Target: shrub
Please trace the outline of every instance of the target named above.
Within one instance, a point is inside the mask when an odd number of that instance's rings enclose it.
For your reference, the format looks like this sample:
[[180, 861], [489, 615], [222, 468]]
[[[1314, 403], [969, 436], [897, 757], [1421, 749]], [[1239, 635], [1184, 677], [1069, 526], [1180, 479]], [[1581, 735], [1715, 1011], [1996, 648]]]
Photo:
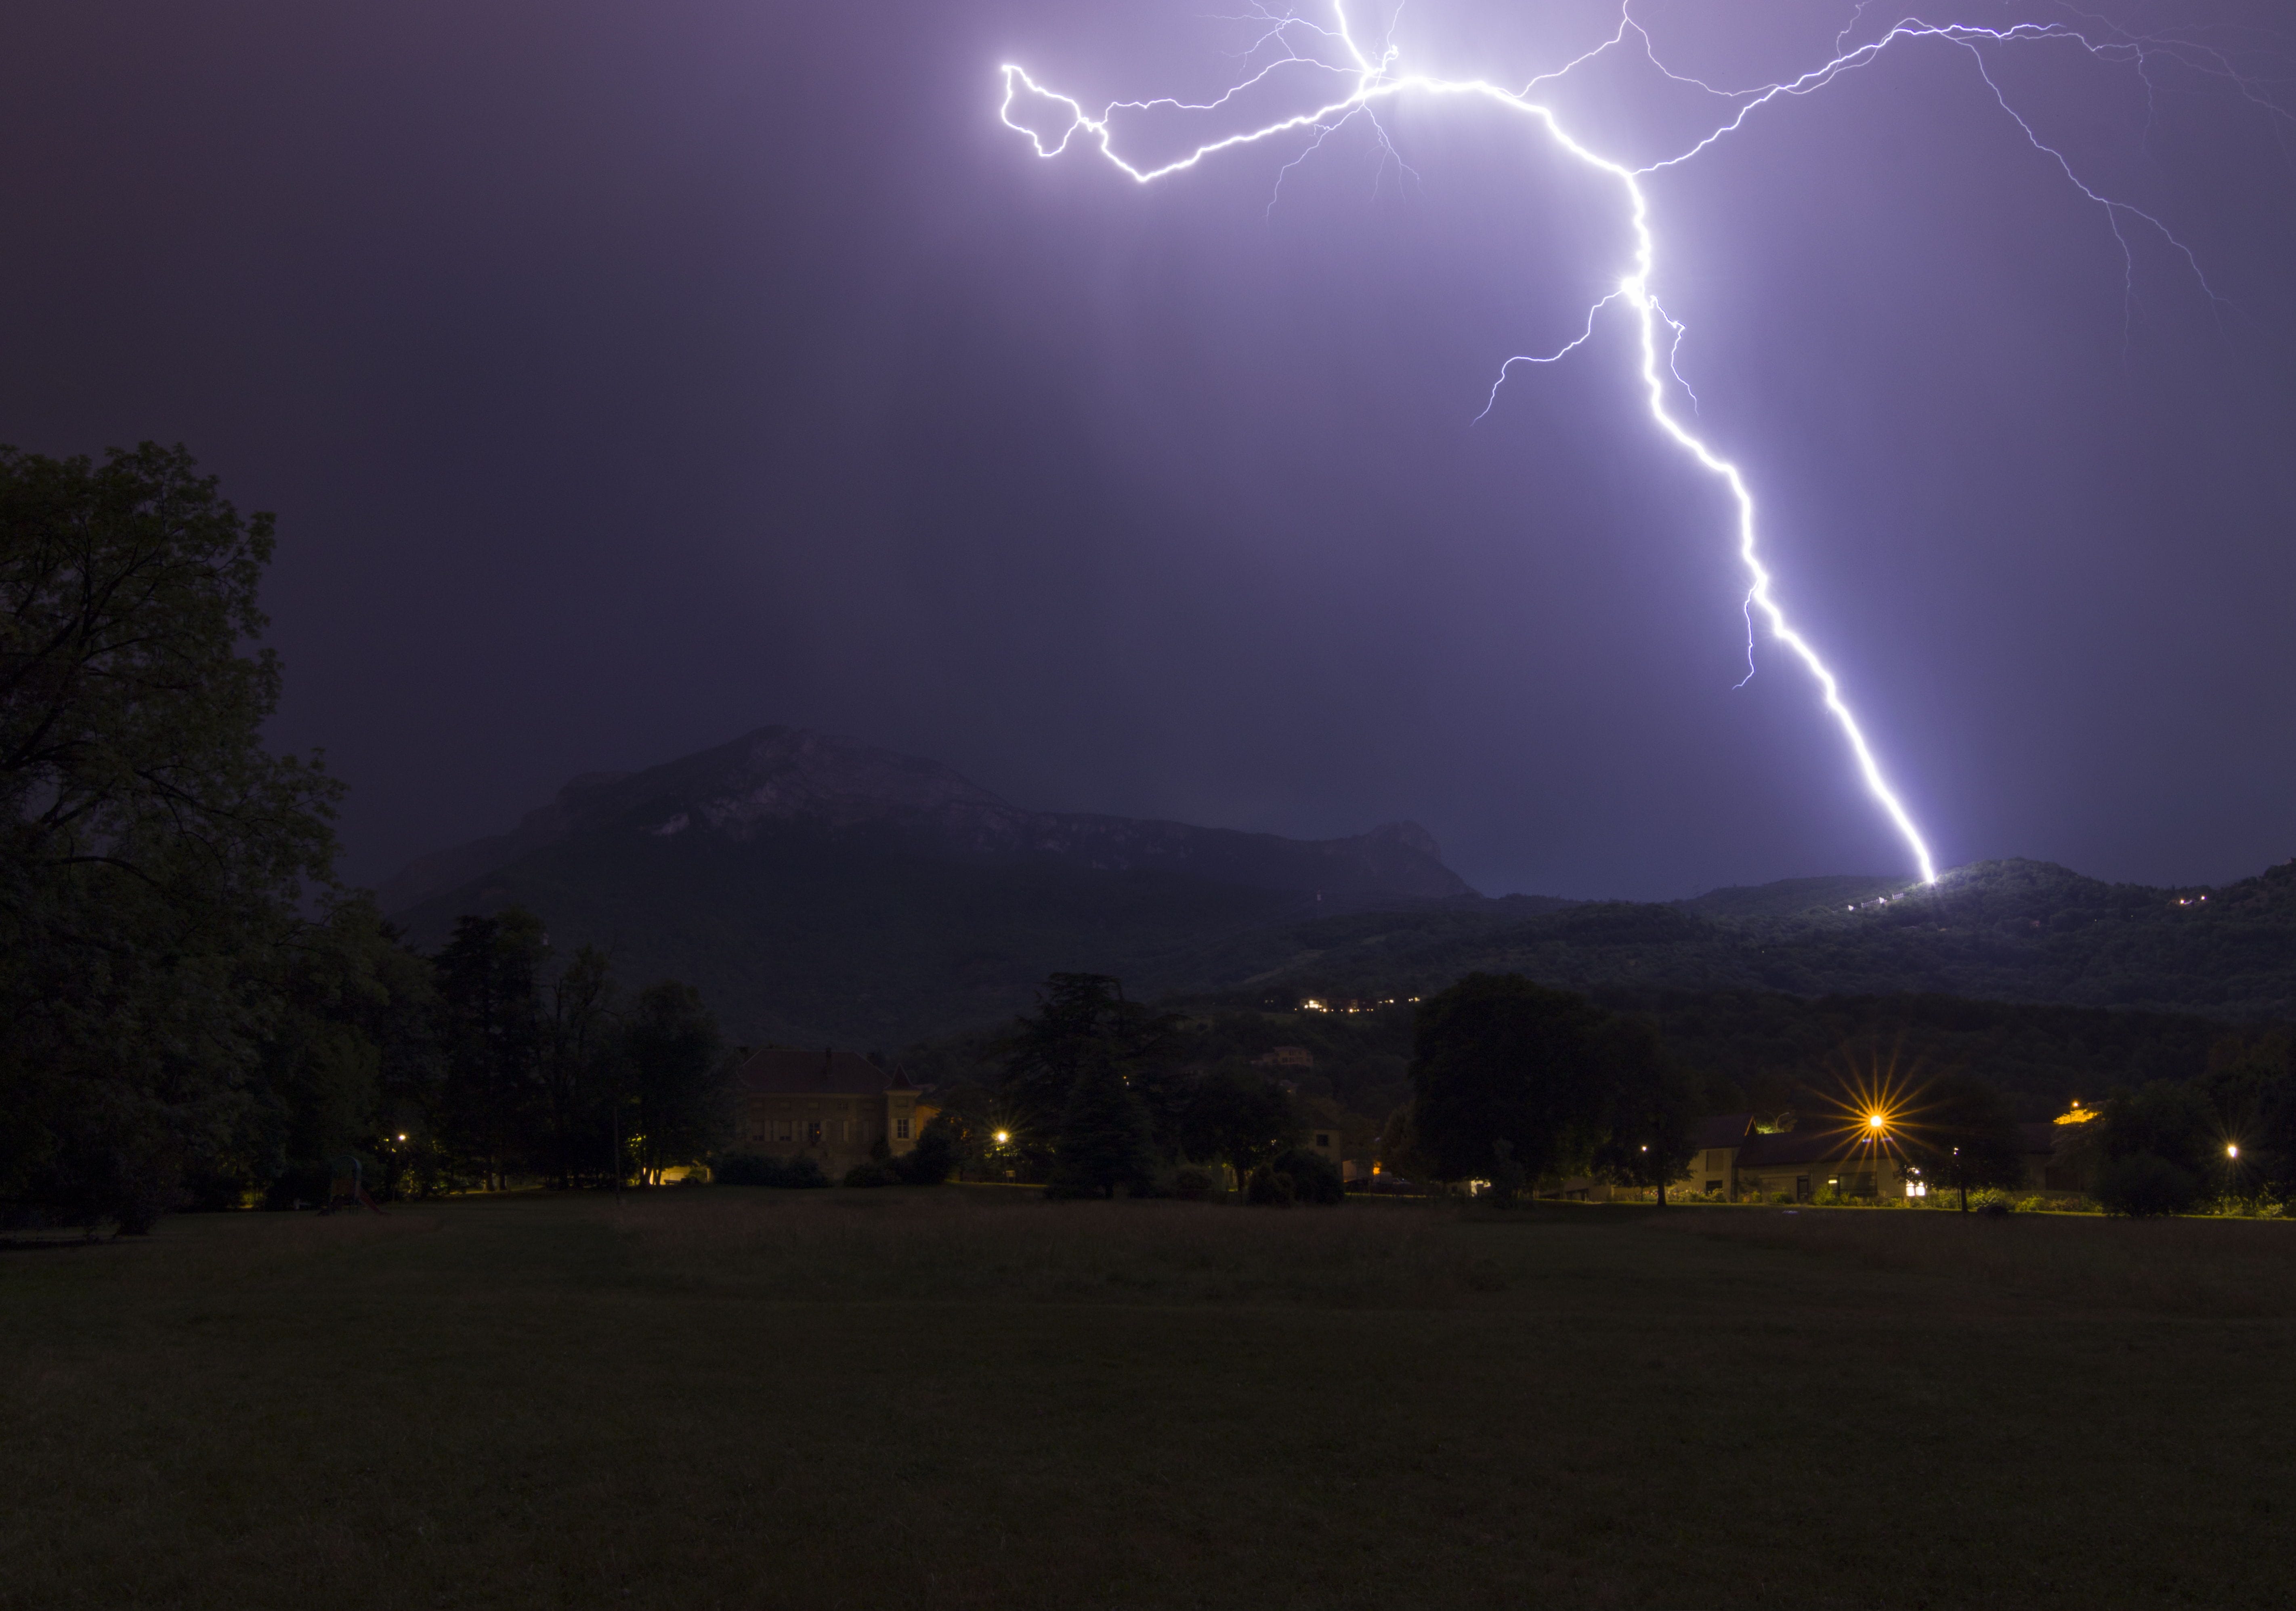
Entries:
[[1290, 1178], [1294, 1198], [1300, 1202], [1321, 1205], [1337, 1204], [1344, 1201], [1344, 1186], [1340, 1171], [1330, 1160], [1309, 1149], [1296, 1147], [1279, 1155], [1267, 1166], [1270, 1171]]
[[793, 1188], [824, 1187], [829, 1183], [816, 1162], [811, 1157], [800, 1156], [780, 1160], [752, 1153], [737, 1153], [722, 1157], [712, 1171], [712, 1179], [718, 1184]]
[[2108, 1161], [2098, 1171], [2093, 1193], [2108, 1213], [2134, 1217], [2148, 1217], [2188, 1212], [2199, 1204], [2204, 1190], [2202, 1182], [2194, 1173], [2151, 1153], [2138, 1152]]
[[929, 1124], [910, 1151], [891, 1159], [890, 1167], [895, 1176], [905, 1184], [931, 1186], [944, 1183], [956, 1167], [957, 1155], [956, 1146], [946, 1130]]
[[1183, 1167], [1173, 1174], [1170, 1188], [1172, 1196], [1189, 1201], [1207, 1200], [1218, 1188], [1219, 1183], [1210, 1172], [1196, 1167]]
[[882, 1188], [897, 1183], [898, 1177], [887, 1163], [872, 1160], [856, 1165], [848, 1171], [841, 1181], [846, 1188]]
[[1996, 1187], [1972, 1193], [1970, 1199], [1972, 1211], [1995, 1217], [2002, 1217], [2015, 1212], [2017, 1205], [2015, 1199], [2006, 1191]]
[[1245, 1196], [1247, 1204], [1256, 1206], [1292, 1206], [1298, 1198], [1293, 1179], [1289, 1173], [1280, 1172], [1271, 1165], [1264, 1165], [1250, 1171], [1245, 1181]]

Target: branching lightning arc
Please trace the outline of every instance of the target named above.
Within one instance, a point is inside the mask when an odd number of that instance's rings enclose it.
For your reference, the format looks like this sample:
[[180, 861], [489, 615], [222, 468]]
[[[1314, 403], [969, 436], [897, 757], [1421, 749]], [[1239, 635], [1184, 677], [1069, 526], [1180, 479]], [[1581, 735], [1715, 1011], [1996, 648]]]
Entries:
[[[1749, 581], [1744, 601], [1751, 678], [1757, 616], [1809, 672], [1850, 751], [1863, 783], [1908, 848], [1924, 884], [1938, 881], [1931, 853], [1824, 658], [1785, 613], [1760, 554], [1756, 500], [1744, 473], [1686, 424], [1672, 404], [1676, 393], [1693, 397], [1676, 363], [1685, 327], [1667, 313], [1653, 288], [1660, 258], [1644, 178], [1686, 163], [1744, 125], [1756, 111], [1782, 99], [1814, 93], [1894, 47], [1923, 42], [1966, 51], [2005, 114], [2033, 150], [2054, 160], [2067, 182], [2103, 212], [2134, 281], [2128, 226], [2152, 230], [2185, 261], [2209, 296], [2215, 299], [2191, 250], [2152, 215], [2092, 188], [2013, 107], [1988, 67], [1985, 47], [2050, 41], [2144, 68], [2146, 51], [2162, 44], [2047, 22], [1997, 28], [1905, 20], [1861, 45], [1838, 35], [1833, 57], [1797, 78], [1741, 90], [1724, 90], [1668, 69], [1626, 5], [1610, 38], [1516, 90], [1482, 79], [1453, 79], [1403, 71], [1392, 39], [1373, 51], [1358, 42], [1341, 0], [1335, 0], [1328, 26], [1290, 13], [1256, 13], [1276, 58], [1210, 103], [1191, 103], [1170, 99], [1111, 103], [1094, 115], [1078, 101], [1041, 86], [1021, 66], [1004, 65], [1002, 120], [1030, 140], [1039, 157], [1058, 157], [1082, 136], [1120, 171], [1143, 185], [1185, 170], [1221, 152], [1295, 134], [1308, 141], [1286, 171], [1350, 119], [1367, 119], [1386, 152], [1393, 149], [1375, 114], [1379, 105], [1406, 95], [1481, 100], [1531, 119], [1562, 152], [1615, 181], [1632, 226], [1633, 256], [1611, 290], [1589, 308], [1581, 332], [1554, 352], [1505, 359], [1491, 389], [1492, 402], [1515, 364], [1554, 364], [1590, 340], [1604, 310], [1623, 307], [1639, 327], [1639, 374], [1653, 421], [1665, 436], [1727, 489], [1735, 506], [1737, 548]], [[1638, 47], [1655, 70], [1726, 103], [1724, 119], [1685, 149], [1637, 167], [1582, 144], [1538, 95], [1605, 53]], [[1305, 110], [1210, 140], [1159, 164], [1136, 164], [1121, 152], [1114, 122], [1119, 113], [1217, 111], [1278, 73], [1328, 75], [1335, 93]], [[2239, 82], [2220, 57], [2183, 55], [2185, 65]], [[1024, 97], [1046, 122], [1015, 120]]]

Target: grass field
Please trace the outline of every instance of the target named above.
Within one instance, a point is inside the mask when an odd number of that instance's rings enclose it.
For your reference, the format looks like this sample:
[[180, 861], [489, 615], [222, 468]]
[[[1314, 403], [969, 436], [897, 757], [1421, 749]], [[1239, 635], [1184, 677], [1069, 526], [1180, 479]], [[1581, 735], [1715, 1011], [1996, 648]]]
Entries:
[[1053, 1204], [991, 1188], [770, 1193], [713, 1188], [630, 1199], [504, 1197], [404, 1207], [384, 1218], [250, 1215], [171, 1219], [149, 1241], [0, 1253], [0, 1607], [2286, 1607], [2296, 1591], [2296, 1226], [1702, 1208], [1482, 1213], [1389, 1204], [1281, 1212], [1167, 1203]]

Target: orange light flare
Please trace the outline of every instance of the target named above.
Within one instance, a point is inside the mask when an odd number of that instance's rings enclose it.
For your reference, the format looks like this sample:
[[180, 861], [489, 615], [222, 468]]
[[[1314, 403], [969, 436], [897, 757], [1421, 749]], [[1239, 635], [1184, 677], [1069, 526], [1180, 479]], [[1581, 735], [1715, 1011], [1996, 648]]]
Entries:
[[1918, 1129], [1920, 1085], [1913, 1068], [1899, 1068], [1894, 1054], [1886, 1062], [1877, 1054], [1870, 1059], [1849, 1058], [1850, 1066], [1840, 1075], [1839, 1095], [1821, 1100], [1821, 1112], [1810, 1115], [1863, 1150], [1901, 1159], [1907, 1155], [1907, 1132]]

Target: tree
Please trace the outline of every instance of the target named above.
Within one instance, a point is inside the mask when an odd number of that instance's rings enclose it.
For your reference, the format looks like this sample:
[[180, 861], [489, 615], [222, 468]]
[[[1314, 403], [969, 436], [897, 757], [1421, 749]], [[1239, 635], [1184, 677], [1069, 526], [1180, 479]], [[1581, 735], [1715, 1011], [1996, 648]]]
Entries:
[[1263, 1078], [1230, 1069], [1217, 1069], [1199, 1081], [1189, 1096], [1179, 1128], [1180, 1149], [1193, 1161], [1224, 1163], [1234, 1170], [1239, 1186], [1254, 1171], [1296, 1142], [1300, 1126], [1288, 1093]]
[[[1248, 1202], [1337, 1205], [1345, 1200], [1344, 1184], [1340, 1170], [1329, 1159], [1305, 1147], [1291, 1147], [1278, 1153], [1254, 1170], [1247, 1179]], [[1263, 1181], [1267, 1195], [1260, 1195]]]
[[533, 1150], [542, 1033], [537, 980], [547, 956], [547, 940], [538, 917], [512, 906], [496, 916], [463, 916], [435, 960], [443, 1009], [442, 1039], [446, 1066], [439, 1124], [449, 1149], [475, 1168], [485, 1185], [502, 1189], [512, 1163]]
[[2001, 1093], [1995, 1087], [1968, 1075], [1949, 1075], [1935, 1081], [1926, 1089], [1900, 1133], [1910, 1162], [1931, 1189], [1957, 1191], [1961, 1211], [1967, 1212], [1971, 1189], [2014, 1188], [2026, 1181], [2021, 1134]]
[[617, 1027], [613, 1015], [614, 982], [608, 957], [595, 947], [584, 945], [551, 982], [540, 1021], [538, 1070], [549, 1128], [549, 1160], [552, 1175], [560, 1188], [569, 1188], [611, 1149], [605, 1143], [611, 1054]]
[[2224, 1157], [2227, 1195], [2241, 1196], [2267, 1196], [2287, 1202], [2296, 1199], [2296, 1036], [2281, 1028], [2253, 1036], [2229, 1036], [2210, 1049], [2210, 1066], [2201, 1084], [2221, 1126], [2221, 1142], [2235, 1150]]
[[1595, 1057], [1604, 1084], [1603, 1138], [1594, 1151], [1595, 1172], [1614, 1184], [1657, 1189], [1659, 1204], [1664, 1205], [1667, 1185], [1684, 1175], [1693, 1155], [1693, 1122], [1697, 1104], [1692, 1079], [1668, 1054], [1657, 1031], [1643, 1020], [1618, 1017], [1600, 1026], [1595, 1037]]
[[645, 1181], [658, 1185], [664, 1169], [696, 1161], [713, 1150], [730, 1126], [727, 1097], [730, 1073], [718, 1026], [693, 987], [666, 980], [641, 990], [623, 1029], [620, 1053], [632, 1105], [640, 1170]]
[[2226, 1160], [2220, 1149], [2221, 1127], [2206, 1094], [2188, 1082], [2154, 1080], [2133, 1092], [2117, 1092], [2106, 1104], [2099, 1145], [2103, 1158], [2093, 1188], [2101, 1204], [2114, 1212], [2138, 1215], [2189, 1212], [2210, 1196], [2210, 1182], [2220, 1173]]
[[1447, 1180], [1477, 1178], [1493, 1163], [1492, 1142], [1504, 1138], [1529, 1179], [1567, 1173], [1588, 1163], [1603, 1135], [1607, 1095], [1602, 1032], [1607, 1017], [1580, 997], [1541, 987], [1516, 975], [1472, 974], [1420, 1004], [1410, 1074], [1416, 1091], [1412, 1120], [1418, 1144]]
[[1119, 1187], [1136, 1191], [1150, 1182], [1149, 1121], [1144, 1106], [1113, 1066], [1087, 1064], [1074, 1079], [1062, 1117], [1047, 1195], [1057, 1196], [1112, 1196]]
[[1111, 976], [1088, 974], [1053, 974], [1042, 992], [1037, 1014], [1017, 1020], [1007, 1045], [1002, 1094], [1025, 1128], [1049, 1134], [1062, 1121], [1074, 1081], [1087, 1070], [1114, 1070], [1128, 1076], [1139, 1074], [1168, 1047], [1176, 1021], [1124, 999], [1120, 981]]
[[398, 1189], [408, 1172], [411, 1147], [398, 1138], [427, 1129], [422, 1117], [436, 1071], [432, 1040], [438, 1003], [433, 973], [429, 961], [403, 944], [399, 932], [382, 919], [372, 896], [362, 892], [330, 901], [319, 921], [302, 926], [284, 949], [283, 1002], [257, 1062], [252, 1116], [232, 1158], [201, 1182], [213, 1203], [230, 1202], [249, 1184], [264, 1188], [277, 1200], [319, 1196], [333, 1161], [356, 1153], [381, 1166], [371, 1184], [379, 1195]]
[[295, 909], [308, 885], [331, 886], [336, 785], [316, 760], [269, 754], [260, 736], [278, 701], [281, 670], [270, 650], [248, 651], [267, 625], [255, 596], [274, 545], [270, 516], [241, 517], [185, 451], [145, 443], [132, 452], [57, 460], [0, 447], [0, 1194], [147, 1229], [183, 1173], [227, 1154], [248, 1115], [248, 1079], [283, 1000], [283, 949], [300, 927]]

